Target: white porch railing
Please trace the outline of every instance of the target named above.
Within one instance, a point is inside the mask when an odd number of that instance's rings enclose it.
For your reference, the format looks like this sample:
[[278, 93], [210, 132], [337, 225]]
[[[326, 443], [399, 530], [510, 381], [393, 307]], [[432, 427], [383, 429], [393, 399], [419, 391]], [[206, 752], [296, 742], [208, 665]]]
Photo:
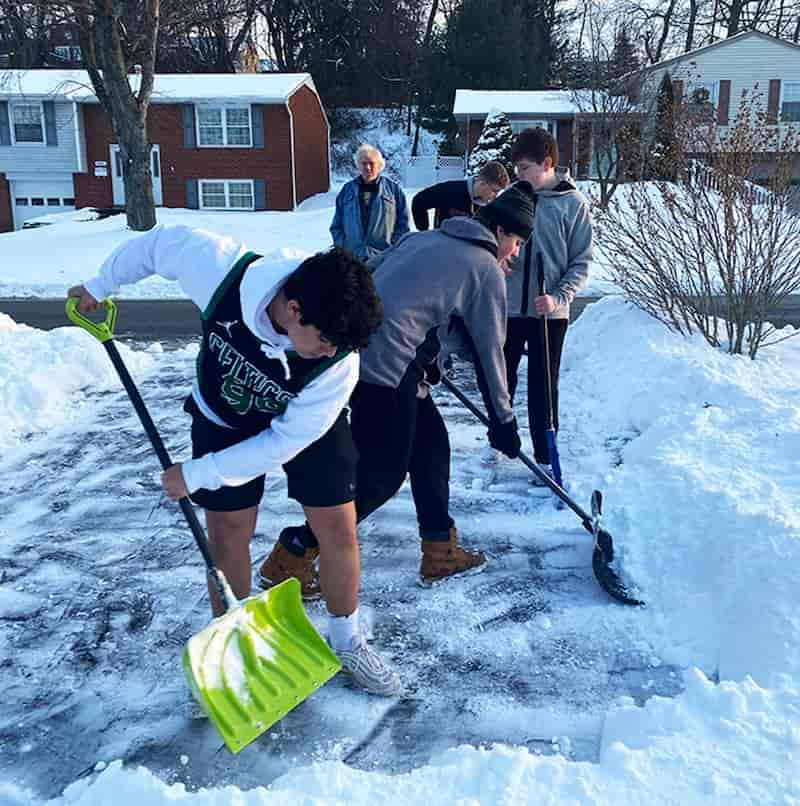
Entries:
[[455, 156], [418, 156], [406, 158], [404, 163], [403, 180], [406, 188], [422, 188], [442, 181], [465, 178], [465, 162], [463, 157]]

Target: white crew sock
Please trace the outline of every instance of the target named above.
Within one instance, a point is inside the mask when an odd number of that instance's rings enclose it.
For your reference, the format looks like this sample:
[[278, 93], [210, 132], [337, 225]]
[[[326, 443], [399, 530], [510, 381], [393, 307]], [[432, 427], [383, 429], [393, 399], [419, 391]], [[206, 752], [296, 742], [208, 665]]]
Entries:
[[359, 610], [357, 607], [351, 615], [338, 617], [329, 613], [328, 620], [328, 629], [330, 644], [334, 651], [350, 651], [355, 645], [359, 636]]

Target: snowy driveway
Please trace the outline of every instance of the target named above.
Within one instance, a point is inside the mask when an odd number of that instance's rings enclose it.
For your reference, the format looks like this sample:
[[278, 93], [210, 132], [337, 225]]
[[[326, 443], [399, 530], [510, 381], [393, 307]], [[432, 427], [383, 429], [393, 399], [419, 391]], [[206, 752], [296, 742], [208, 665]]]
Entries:
[[[403, 771], [425, 764], [435, 752], [465, 743], [479, 746], [502, 742], [593, 761], [597, 757], [603, 717], [611, 701], [624, 694], [640, 702], [657, 693], [673, 696], [682, 686], [679, 670], [661, 664], [648, 644], [639, 612], [610, 602], [591, 575], [591, 542], [575, 517], [555, 509], [548, 494], [528, 484], [528, 472], [520, 463], [502, 462], [493, 484], [478, 458], [484, 431], [444, 390], [436, 394], [454, 439], [452, 510], [464, 542], [487, 550], [491, 563], [484, 573], [424, 590], [416, 584], [420, 546], [408, 487], [361, 527], [364, 608], [374, 614], [374, 639], [396, 662], [412, 693], [401, 701], [380, 701], [355, 692], [338, 677], [238, 756], [230, 755], [207, 722], [192, 722], [184, 715], [185, 690], [179, 661], [183, 643], [208, 621], [202, 561], [176, 507], [161, 496], [153, 453], [123, 391], [94, 395], [77, 426], [30, 442], [27, 450], [2, 467], [5, 489], [0, 505], [1, 592], [0, 685], [4, 693], [0, 722], [1, 776], [50, 797], [106, 760], [145, 764], [167, 781], [182, 781], [192, 787], [231, 783], [243, 788], [267, 784], [288, 769], [323, 759], [345, 760], [361, 768]], [[188, 455], [188, 423], [180, 408], [193, 373], [192, 351], [170, 349], [154, 358], [159, 368], [142, 385], [142, 393], [174, 459]], [[269, 476], [254, 546], [254, 562], [263, 558], [281, 527], [298, 521], [299, 506], [286, 500], [283, 474]], [[565, 475], [578, 470], [568, 430], [559, 438]], [[462, 368], [456, 380], [477, 400], [471, 372]], [[309, 610], [317, 624], [324, 622], [321, 604]]]

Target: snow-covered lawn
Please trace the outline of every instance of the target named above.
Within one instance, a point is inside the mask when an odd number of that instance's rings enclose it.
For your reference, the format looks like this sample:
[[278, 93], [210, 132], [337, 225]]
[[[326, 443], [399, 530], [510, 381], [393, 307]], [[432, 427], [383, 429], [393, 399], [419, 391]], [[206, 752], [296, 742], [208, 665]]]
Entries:
[[[67, 288], [90, 276], [114, 247], [137, 234], [126, 229], [125, 215], [118, 215], [102, 220], [93, 220], [94, 215], [86, 209], [57, 216], [43, 217], [58, 223], [12, 233], [0, 233], [0, 297], [59, 297], [65, 295]], [[313, 252], [330, 247], [329, 226], [333, 216], [337, 185], [335, 190], [309, 198], [294, 212], [227, 213], [161, 208], [157, 209], [158, 222], [166, 224], [185, 224], [223, 233], [241, 240], [258, 253], [267, 253], [288, 247]], [[123, 289], [120, 298], [176, 298], [185, 296], [177, 284], [156, 278]], [[612, 287], [597, 274], [583, 293], [587, 295], [605, 293]], [[417, 189], [406, 189], [410, 216], [410, 203]]]
[[[445, 391], [436, 391], [453, 443], [453, 513], [465, 541], [488, 550], [492, 562], [484, 573], [424, 591], [415, 584], [419, 544], [407, 488], [362, 526], [364, 606], [374, 619], [374, 638], [399, 666], [412, 693], [389, 704], [357, 694], [336, 678], [236, 758], [227, 754], [210, 726], [185, 719], [179, 657], [183, 641], [207, 621], [202, 564], [176, 509], [162, 499], [155, 478], [156, 462], [100, 345], [71, 327], [43, 333], [0, 318], [0, 461], [5, 485], [0, 507], [0, 666], [1, 804], [285, 804], [310, 803], [763, 804], [800, 802], [800, 618], [796, 596], [800, 565], [800, 341], [789, 340], [751, 361], [714, 351], [700, 340], [682, 340], [616, 298], [590, 305], [567, 335], [562, 381], [561, 460], [572, 495], [585, 506], [594, 487], [604, 490], [606, 517], [625, 574], [648, 603], [642, 610], [618, 606], [605, 597], [590, 572], [591, 544], [576, 518], [529, 484], [524, 466], [504, 460], [492, 476], [478, 460], [485, 432]], [[0, 237], [3, 287], [53, 294], [84, 278], [126, 233], [120, 219], [59, 225]], [[128, 344], [124, 353], [175, 459], [187, 455], [188, 431], [180, 406], [191, 379], [196, 344]], [[198, 223], [243, 238], [256, 250], [288, 246], [312, 250], [326, 246], [331, 200], [317, 197], [296, 214], [218, 215], [161, 210], [162, 219]], [[297, 521], [297, 507], [286, 501], [283, 476], [269, 476], [253, 553], [260, 559], [282, 526]], [[476, 395], [470, 366], [457, 364], [456, 382]], [[152, 282], [144, 293], [170, 297], [169, 284]], [[517, 418], [525, 422], [523, 384]], [[321, 624], [321, 605], [309, 612]]]

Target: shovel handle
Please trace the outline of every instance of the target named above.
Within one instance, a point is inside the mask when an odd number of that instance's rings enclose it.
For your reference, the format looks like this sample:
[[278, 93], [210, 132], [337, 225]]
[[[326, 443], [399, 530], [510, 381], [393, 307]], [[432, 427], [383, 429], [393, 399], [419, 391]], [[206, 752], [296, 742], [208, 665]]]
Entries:
[[[521, 452], [516, 456], [529, 470], [581, 519], [583, 527], [592, 534], [592, 521], [590, 515], [575, 502], [564, 489], [539, 468], [537, 464]], [[488, 418], [446, 375], [442, 375], [441, 384], [452, 394], [483, 424], [489, 428], [490, 423]]]
[[106, 319], [100, 323], [95, 322], [82, 314], [78, 308], [78, 299], [74, 297], [69, 297], [66, 303], [66, 315], [72, 322], [88, 332], [104, 344], [113, 338], [117, 315], [116, 304], [110, 299], [104, 299], [101, 304], [106, 308]]
[[[173, 463], [144, 402], [135, 384], [114, 343], [113, 332], [116, 319], [116, 307], [110, 299], [103, 300], [107, 313], [105, 321], [100, 324], [93, 322], [79, 312], [77, 298], [71, 297], [66, 304], [66, 312], [69, 319], [101, 341], [130, 399], [163, 469], [168, 469]], [[183, 497], [177, 502], [188, 524], [206, 564], [209, 578], [213, 581], [227, 610], [235, 606], [236, 600], [223, 574], [215, 565], [205, 533], [188, 497]]]

